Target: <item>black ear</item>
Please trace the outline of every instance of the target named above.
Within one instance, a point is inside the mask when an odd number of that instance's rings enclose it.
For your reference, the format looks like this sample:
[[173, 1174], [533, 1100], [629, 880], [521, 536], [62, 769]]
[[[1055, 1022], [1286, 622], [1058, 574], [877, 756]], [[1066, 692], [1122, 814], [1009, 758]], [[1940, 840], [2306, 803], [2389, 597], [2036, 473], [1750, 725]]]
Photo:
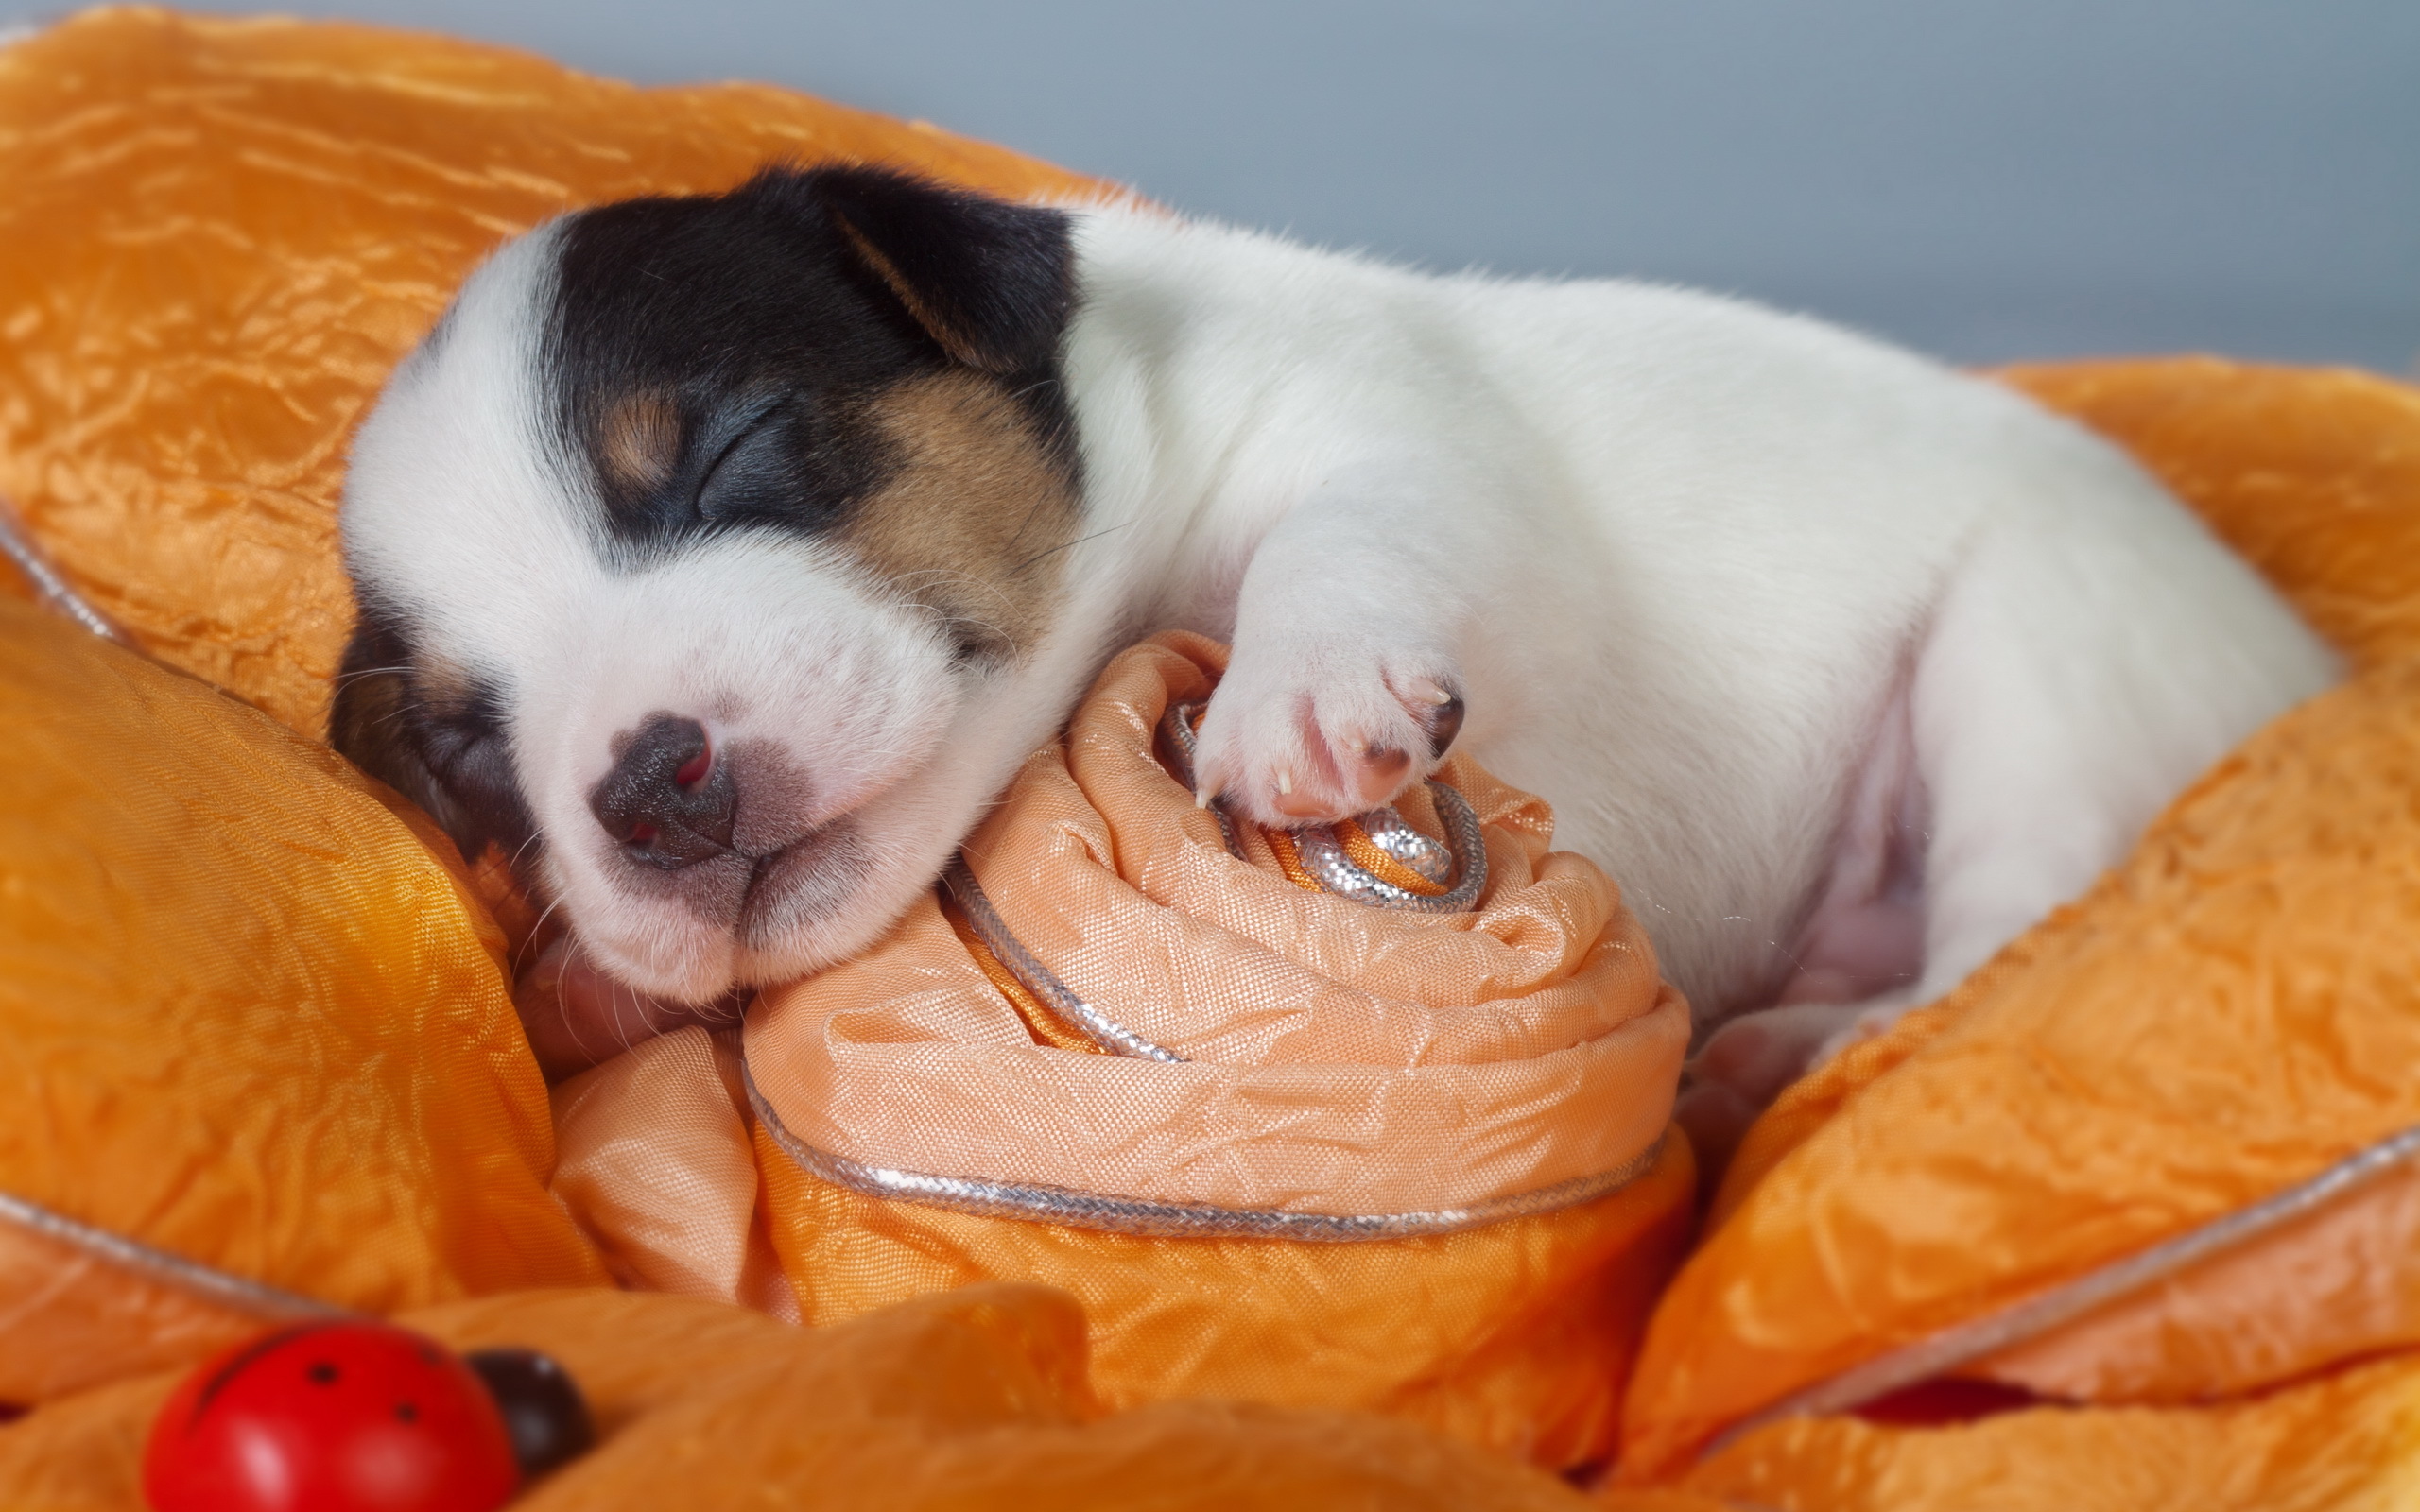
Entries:
[[803, 179], [853, 250], [954, 360], [986, 371], [1010, 375], [1044, 368], [1053, 360], [1075, 304], [1075, 281], [1069, 218], [1064, 212], [1012, 203], [954, 190], [899, 173], [872, 168], [815, 169]]
[[415, 736], [406, 645], [371, 612], [362, 612], [340, 664], [329, 723], [328, 745], [367, 773], [395, 789], [426, 812], [461, 846], [469, 839], [467, 818], [428, 767]]
[[453, 839], [464, 857], [475, 863], [492, 839], [517, 852], [530, 834], [530, 822], [497, 731], [475, 708], [435, 716], [415, 679], [409, 643], [385, 616], [364, 604], [341, 663], [330, 718], [329, 746], [419, 806]]

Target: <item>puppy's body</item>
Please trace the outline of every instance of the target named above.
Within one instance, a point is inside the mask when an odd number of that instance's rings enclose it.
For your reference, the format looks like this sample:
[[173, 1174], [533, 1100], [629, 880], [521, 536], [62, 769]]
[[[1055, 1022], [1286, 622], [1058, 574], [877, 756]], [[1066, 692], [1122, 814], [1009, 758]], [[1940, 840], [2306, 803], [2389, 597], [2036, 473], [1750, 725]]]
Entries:
[[[2122, 455], [2004, 390], [1821, 325], [1702, 296], [1628, 284], [1433, 278], [1131, 208], [1010, 209], [868, 174], [771, 176], [731, 199], [657, 202], [651, 237], [607, 209], [532, 233], [484, 268], [358, 437], [345, 527], [365, 606], [338, 739], [444, 815], [465, 840], [543, 838], [544, 871], [589, 952], [639, 988], [687, 1001], [821, 965], [865, 944], [917, 893], [1113, 650], [1153, 628], [1189, 626], [1236, 647], [1201, 733], [1201, 782], [1263, 823], [1338, 817], [1375, 805], [1425, 770], [1449, 697], [1467, 709], [1461, 745], [1557, 807], [1559, 837], [1618, 877], [1703, 1021], [1783, 1000], [1894, 1005], [1938, 992], [2112, 861], [2164, 801], [2254, 727], [2330, 679], [2331, 658], [2254, 576]], [[789, 344], [753, 356], [693, 335], [717, 298]], [[767, 271], [751, 238], [796, 234], [800, 269]]]

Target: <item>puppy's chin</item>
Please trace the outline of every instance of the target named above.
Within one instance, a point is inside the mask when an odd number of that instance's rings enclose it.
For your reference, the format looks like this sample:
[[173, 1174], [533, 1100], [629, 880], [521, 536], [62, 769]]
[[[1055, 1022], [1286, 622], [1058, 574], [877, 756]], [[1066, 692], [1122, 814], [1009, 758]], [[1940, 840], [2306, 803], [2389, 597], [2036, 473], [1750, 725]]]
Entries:
[[880, 938], [934, 882], [959, 843], [1023, 758], [1018, 747], [953, 738], [933, 758], [856, 807], [758, 862], [734, 922], [715, 922], [644, 886], [622, 888], [596, 877], [573, 878], [550, 863], [548, 879], [565, 904], [585, 952], [607, 973], [653, 997], [682, 1004], [710, 1004], [736, 987], [764, 987], [793, 980], [848, 959]]
[[768, 879], [778, 885], [766, 898], [762, 912], [746, 919], [731, 963], [736, 983], [768, 987], [813, 973], [855, 955], [878, 940], [932, 885], [990, 799], [1013, 770], [1014, 761], [959, 745], [957, 755], [935, 761], [849, 816], [847, 841], [818, 854], [767, 868]]

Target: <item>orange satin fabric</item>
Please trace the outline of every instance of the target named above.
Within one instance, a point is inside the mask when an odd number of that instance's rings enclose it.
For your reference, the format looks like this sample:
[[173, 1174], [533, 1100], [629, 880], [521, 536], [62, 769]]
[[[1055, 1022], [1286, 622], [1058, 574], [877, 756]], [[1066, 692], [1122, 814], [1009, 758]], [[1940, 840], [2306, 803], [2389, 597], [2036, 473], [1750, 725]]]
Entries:
[[2420, 655], [2420, 388], [2357, 370], [2271, 368], [2204, 357], [2030, 366], [2005, 370], [2004, 380], [2117, 441], [2193, 507], [2214, 531], [2282, 591], [2312, 627], [2363, 667]]
[[[340, 759], [233, 700], [14, 600], [0, 600], [0, 763], [9, 798], [0, 808], [0, 1192], [251, 1279], [350, 1306], [385, 1311], [504, 1288], [603, 1281], [597, 1254], [545, 1190], [555, 1153], [545, 1094], [503, 985], [497, 930], [439, 857], [446, 844], [423, 819], [403, 816]], [[182, 1299], [65, 1264], [56, 1246], [0, 1223], [0, 1401], [27, 1401], [211, 1347], [243, 1325]]]
[[[1146, 1506], [1167, 1512], [1226, 1512], [1226, 1508], [1382, 1508], [1409, 1512], [1583, 1512], [1592, 1503], [1547, 1474], [1378, 1417], [1195, 1401], [1105, 1412], [1087, 1377], [1083, 1317], [1063, 1296], [1035, 1287], [991, 1285], [927, 1298], [854, 1324], [806, 1332], [741, 1310], [691, 1298], [599, 1291], [524, 1294], [407, 1313], [401, 1320], [458, 1348], [537, 1347], [563, 1363], [590, 1398], [602, 1432], [600, 1447], [515, 1498], [514, 1512], [631, 1512], [752, 1506], [887, 1512], [1099, 1512]], [[158, 1375], [87, 1393], [0, 1431], [0, 1505], [60, 1512], [140, 1512], [135, 1448], [174, 1377]], [[1649, 1491], [1621, 1496], [1613, 1512], [1726, 1512], [1711, 1499]]]
[[[1770, 1508], [1777, 1512], [2391, 1512], [2420, 1503], [2420, 1361], [2405, 1355], [2248, 1399], [2188, 1406], [2078, 1408], [2049, 1405], [1947, 1426], [1887, 1426], [1851, 1418], [1805, 1418], [1773, 1425], [1708, 1458], [1670, 1488], [1727, 1509]], [[1615, 1489], [1599, 1503], [1610, 1512], [1626, 1512], [1627, 1489]]]
[[[1972, 1371], [2105, 1406], [2029, 1410], [1946, 1431], [1832, 1419], [1774, 1425], [1688, 1469], [1705, 1437], [1794, 1387], [2255, 1199], [2420, 1113], [2411, 984], [2420, 980], [2420, 395], [2380, 379], [2188, 360], [2028, 368], [2009, 379], [2129, 445], [2351, 654], [2361, 676], [2264, 732], [2181, 800], [2125, 867], [1960, 990], [1795, 1088], [1751, 1134], [1720, 1198], [1721, 1226], [1661, 1308], [1628, 1407], [1626, 1473], [1774, 1507], [2135, 1507], [2157, 1486], [2210, 1507], [2390, 1504], [2412, 1478], [2420, 1182], [2403, 1177]], [[1100, 1399], [1118, 1406], [1182, 1389], [1374, 1407], [1563, 1464], [1606, 1442], [1635, 1320], [1682, 1227], [1685, 1150], [1599, 1205], [1435, 1239], [1341, 1247], [1130, 1238], [880, 1203], [799, 1173], [733, 1101], [728, 1046], [688, 1030], [556, 1091], [550, 1111], [504, 997], [497, 932], [425, 830], [330, 756], [237, 705], [9, 603], [0, 605], [0, 762], [29, 783], [0, 824], [0, 1188], [285, 1287], [385, 1310], [520, 1285], [620, 1280], [832, 1320], [999, 1275], [1052, 1279], [1082, 1297]], [[561, 209], [623, 195], [725, 186], [770, 156], [890, 161], [1007, 193], [1103, 187], [1009, 152], [768, 89], [634, 90], [497, 50], [372, 29], [109, 10], [0, 49], [0, 484], [71, 579], [159, 655], [315, 735], [349, 617], [332, 524], [346, 430], [485, 249]], [[927, 1300], [973, 1354], [935, 1354], [880, 1319], [803, 1334], [701, 1300], [588, 1295], [557, 1302], [471, 1302], [430, 1322], [558, 1346], [603, 1382], [632, 1504], [665, 1504], [722, 1468], [812, 1494], [840, 1462], [901, 1486], [929, 1456], [964, 1473], [1026, 1435], [1063, 1505], [1137, 1486], [1232, 1501], [1220, 1466], [1308, 1465], [1303, 1501], [1464, 1487], [1444, 1504], [1528, 1505], [1544, 1482], [1459, 1482], [1439, 1441], [1266, 1409], [1153, 1407], [1058, 1427], [1077, 1332], [1057, 1302], [999, 1327]], [[0, 1398], [60, 1403], [0, 1434], [0, 1503], [123, 1505], [146, 1382], [61, 1395], [207, 1351], [245, 1319], [73, 1262], [16, 1232], [0, 1235], [0, 1298], [49, 1305], [0, 1314]], [[953, 1390], [1039, 1359], [1049, 1381], [1004, 1415]], [[1069, 962], [1098, 947], [1004, 884], [995, 901]], [[907, 1417], [980, 1433], [951, 1447], [832, 1407], [882, 1394]], [[845, 1333], [855, 1342], [777, 1390], [755, 1362]], [[980, 1003], [987, 979], [918, 915], [953, 992]], [[1367, 1051], [1403, 1052], [1418, 1015], [1381, 1015]], [[480, 894], [531, 918], [486, 859]], [[1376, 1480], [1334, 1479], [1331, 1438]], [[1333, 1015], [1288, 1031], [1340, 1050]], [[1290, 1294], [1300, 1304], [1253, 1311], [1219, 1299]], [[903, 1452], [847, 1461], [858, 1436]], [[580, 1504], [617, 1505], [601, 1471]]]
[[986, 144], [771, 88], [737, 85], [643, 91], [495, 47], [365, 26], [199, 18], [130, 7], [92, 11], [0, 50], [0, 495], [14, 500], [62, 573], [158, 656], [243, 696], [305, 734], [321, 734], [353, 606], [336, 549], [335, 514], [347, 437], [393, 366], [434, 322], [461, 279], [495, 244], [560, 212], [629, 196], [727, 189], [770, 160], [885, 162], [996, 193], [1103, 194], [1109, 186]]
[[[1716, 1207], [1716, 1228], [1661, 1304], [1628, 1406], [1625, 1472], [1669, 1474], [1711, 1434], [1798, 1388], [2249, 1205], [2419, 1121], [2420, 1113], [2420, 392], [2363, 374], [2287, 372], [2192, 360], [2021, 370], [2014, 379], [2135, 448], [2355, 658], [2357, 678], [2273, 722], [2182, 797], [2100, 886], [2027, 935], [1945, 1001], [1790, 1089], [1747, 1138]], [[2408, 1172], [1962, 1373], [2092, 1402], [2185, 1402], [2253, 1393], [2383, 1352], [2420, 1350], [2420, 1179]], [[1794, 1428], [1805, 1444], [1847, 1442], [1824, 1428]]]
[[885, 1201], [821, 1181], [793, 1166], [761, 1133], [758, 1143], [775, 1236], [810, 1322], [842, 1322], [917, 1296], [1006, 1277], [1045, 1283], [1071, 1293], [1085, 1308], [1098, 1389], [1116, 1406], [1190, 1397], [1380, 1412], [1552, 1468], [1585, 1465], [1611, 1450], [1622, 1387], [1647, 1311], [1686, 1241], [1694, 1171], [1678, 1139], [1628, 1188], [1582, 1207], [1435, 1237], [1317, 1246], [1262, 1239], [1174, 1239], [1122, 1235]]

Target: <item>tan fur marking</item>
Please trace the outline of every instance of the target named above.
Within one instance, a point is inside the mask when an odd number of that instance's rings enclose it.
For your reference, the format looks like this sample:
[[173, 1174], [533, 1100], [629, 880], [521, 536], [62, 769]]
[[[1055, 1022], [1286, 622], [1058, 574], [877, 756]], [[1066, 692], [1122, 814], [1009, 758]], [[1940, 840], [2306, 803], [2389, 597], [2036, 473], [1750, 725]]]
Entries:
[[641, 392], [619, 398], [606, 410], [597, 438], [597, 454], [609, 477], [625, 488], [643, 491], [662, 485], [670, 475], [678, 458], [681, 437], [679, 411], [671, 400], [661, 394]]
[[971, 372], [953, 372], [902, 383], [872, 401], [871, 415], [897, 458], [891, 481], [855, 509], [838, 539], [873, 573], [993, 651], [1021, 654], [1031, 646], [1057, 612], [1065, 552], [1080, 522], [1070, 482], [1054, 463], [1029, 420], [997, 381]]
[[423, 709], [435, 713], [449, 714], [459, 713], [469, 700], [476, 682], [467, 669], [447, 658], [423, 652], [414, 659], [411, 686]]

